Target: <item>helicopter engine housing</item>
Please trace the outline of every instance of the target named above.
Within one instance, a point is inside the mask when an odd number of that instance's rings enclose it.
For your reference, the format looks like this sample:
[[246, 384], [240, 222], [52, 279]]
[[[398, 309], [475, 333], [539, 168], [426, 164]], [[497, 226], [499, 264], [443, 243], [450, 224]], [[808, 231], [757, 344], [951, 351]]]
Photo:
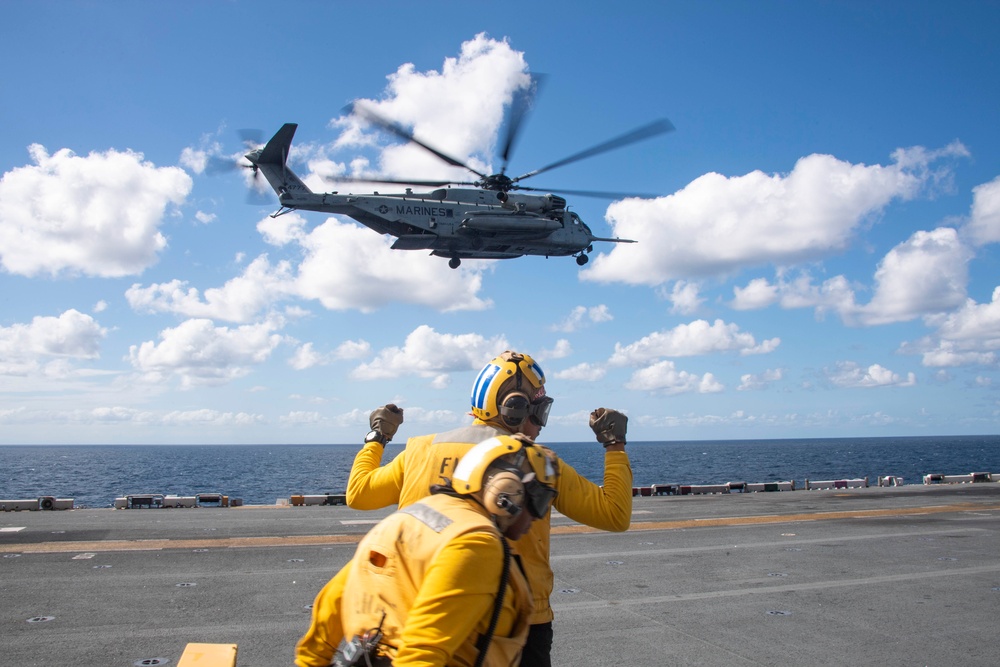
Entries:
[[537, 195], [527, 195], [500, 193], [498, 194], [505, 194], [506, 198], [500, 199], [502, 207], [506, 209], [522, 212], [537, 213], [546, 213], [564, 210], [566, 206], [566, 200], [562, 197], [553, 194]]

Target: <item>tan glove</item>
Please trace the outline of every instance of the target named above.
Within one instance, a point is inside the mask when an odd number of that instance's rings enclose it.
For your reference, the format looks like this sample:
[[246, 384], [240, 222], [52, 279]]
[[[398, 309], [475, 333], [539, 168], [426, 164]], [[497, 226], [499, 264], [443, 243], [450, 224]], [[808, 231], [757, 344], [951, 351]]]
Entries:
[[393, 404], [387, 404], [376, 409], [370, 413], [370, 428], [383, 434], [387, 441], [391, 440], [404, 420], [403, 409]]
[[598, 408], [591, 413], [589, 423], [596, 436], [597, 440], [606, 447], [612, 444], [626, 444], [627, 415], [612, 409]]

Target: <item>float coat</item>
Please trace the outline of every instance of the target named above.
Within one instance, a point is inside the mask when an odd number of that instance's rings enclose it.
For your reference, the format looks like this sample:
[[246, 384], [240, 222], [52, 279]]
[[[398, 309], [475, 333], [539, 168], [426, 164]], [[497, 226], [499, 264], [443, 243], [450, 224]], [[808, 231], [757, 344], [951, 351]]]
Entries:
[[[473, 446], [491, 437], [510, 434], [477, 419], [471, 425], [443, 433], [418, 436], [408, 439], [405, 449], [385, 466], [380, 466], [384, 447], [376, 442], [366, 444], [355, 457], [346, 492], [347, 504], [354, 509], [370, 510], [398, 504], [401, 509], [430, 494], [430, 487], [450, 477], [457, 461]], [[619, 532], [627, 530], [630, 524], [632, 505], [632, 473], [626, 452], [605, 452], [604, 485], [599, 486], [588, 480], [563, 461], [559, 461], [555, 486], [558, 493], [553, 505], [558, 511], [573, 520], [603, 530]], [[553, 587], [553, 576], [549, 560], [550, 536], [550, 512], [545, 518], [534, 522], [526, 535], [511, 545], [521, 557], [534, 598], [533, 625], [552, 621], [553, 615], [549, 600]]]
[[[484, 509], [472, 500], [437, 493], [396, 512], [380, 522], [360, 541], [354, 557], [321, 591], [314, 602], [312, 627], [297, 645], [296, 660], [298, 667], [328, 667], [341, 637], [351, 638], [381, 625], [393, 667], [416, 666], [472, 667], [478, 656], [476, 642], [488, 628], [500, 582], [504, 559], [501, 535]], [[509, 667], [518, 663], [527, 633], [532, 604], [529, 586], [513, 555], [499, 622], [483, 663], [489, 667]]]

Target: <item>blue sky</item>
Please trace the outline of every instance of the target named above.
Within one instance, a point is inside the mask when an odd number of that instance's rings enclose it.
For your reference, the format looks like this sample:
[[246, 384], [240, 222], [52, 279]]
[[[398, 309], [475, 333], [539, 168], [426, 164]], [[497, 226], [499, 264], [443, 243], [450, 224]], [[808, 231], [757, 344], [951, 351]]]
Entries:
[[[595, 3], [188, 2], [5, 2], [0, 10], [0, 92], [0, 295], [0, 443], [351, 443], [364, 437], [369, 410], [391, 400], [407, 409], [401, 437], [449, 428], [467, 420], [469, 389], [479, 367], [506, 347], [532, 353], [546, 371], [554, 411], [541, 441], [588, 440], [587, 413], [600, 405], [627, 411], [633, 441], [1000, 433], [1000, 87], [1000, 7], [996, 3], [820, 2]], [[205, 165], [243, 152], [239, 130], [258, 127], [265, 140], [285, 122], [299, 123], [290, 166], [317, 188], [322, 174], [376, 173], [427, 178], [449, 173], [431, 157], [342, 117], [344, 105], [362, 98], [452, 155], [495, 169], [499, 112], [522, 71], [545, 73], [546, 81], [517, 145], [510, 170], [523, 173], [664, 116], [677, 131], [538, 176], [536, 187], [649, 192], [661, 196], [615, 202], [567, 195], [570, 206], [600, 235], [634, 238], [638, 244], [599, 247], [583, 270], [570, 258], [465, 261], [457, 271], [421, 251], [390, 251], [391, 241], [345, 218], [306, 212], [271, 218], [277, 200], [249, 203], [243, 172], [218, 173]]]

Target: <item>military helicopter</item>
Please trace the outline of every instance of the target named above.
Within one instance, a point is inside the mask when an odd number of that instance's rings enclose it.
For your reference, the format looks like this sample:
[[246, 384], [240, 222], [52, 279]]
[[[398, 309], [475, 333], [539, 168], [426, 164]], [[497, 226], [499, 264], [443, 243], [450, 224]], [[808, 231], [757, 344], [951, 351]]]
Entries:
[[[507, 259], [525, 256], [575, 256], [578, 266], [586, 265], [594, 242], [635, 243], [630, 239], [597, 237], [574, 211], [568, 211], [566, 199], [555, 194], [522, 194], [513, 191], [545, 191], [520, 184], [523, 180], [549, 170], [675, 129], [667, 119], [659, 120], [538, 169], [513, 178], [506, 175], [506, 168], [528, 101], [527, 96], [515, 97], [502, 154], [503, 166], [499, 173], [487, 175], [415, 138], [410, 131], [356, 102], [344, 110], [424, 149], [453, 166], [462, 167], [478, 177], [476, 181], [464, 182], [441, 180], [388, 180], [373, 178], [337, 178], [336, 182], [382, 183], [436, 188], [425, 192], [416, 192], [408, 186], [402, 194], [315, 193], [286, 164], [297, 123], [284, 124], [263, 147], [245, 154], [255, 177], [261, 172], [277, 194], [281, 208], [270, 217], [276, 217], [297, 209], [345, 215], [377, 232], [397, 237], [390, 248], [400, 250], [429, 250], [431, 255], [448, 258], [451, 269], [459, 268], [462, 258]], [[644, 196], [605, 192], [559, 190], [564, 193], [609, 198]]]

